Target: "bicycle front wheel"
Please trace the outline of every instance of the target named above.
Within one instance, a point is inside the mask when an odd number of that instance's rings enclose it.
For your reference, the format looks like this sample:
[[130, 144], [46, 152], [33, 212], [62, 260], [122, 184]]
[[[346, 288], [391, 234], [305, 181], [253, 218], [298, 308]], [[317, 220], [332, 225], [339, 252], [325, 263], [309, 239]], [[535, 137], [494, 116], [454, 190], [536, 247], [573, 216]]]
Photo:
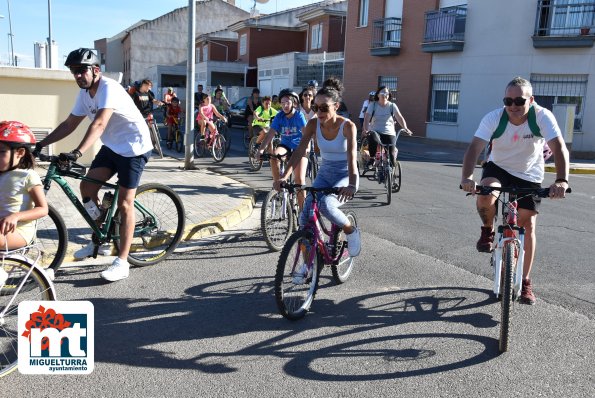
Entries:
[[[290, 320], [296, 320], [302, 318], [309, 311], [318, 287], [319, 279], [319, 273], [322, 267], [322, 259], [311, 231], [299, 230], [289, 238], [280, 255], [275, 276], [275, 296], [278, 309], [281, 315]], [[312, 256], [311, 250], [317, 251]]]
[[[338, 284], [341, 284], [347, 281], [353, 270], [354, 258], [350, 256], [347, 247], [345, 234], [341, 229], [337, 229], [334, 239], [335, 245], [333, 249], [332, 257], [337, 260], [331, 265], [331, 269], [334, 281]], [[355, 214], [349, 210], [346, 215], [351, 225], [357, 228], [357, 222]]]
[[225, 138], [221, 134], [217, 134], [214, 139], [212, 146], [212, 154], [214, 161], [218, 163], [222, 161], [225, 157], [227, 152], [227, 147]]
[[184, 145], [184, 136], [180, 130], [179, 129], [176, 131], [175, 138], [175, 144], [176, 150], [179, 154], [180, 153], [183, 151]]
[[384, 180], [386, 190], [387, 198], [387, 205], [390, 205], [392, 200], [392, 186], [393, 176], [392, 171], [390, 167], [386, 167], [384, 173], [385, 182]]
[[27, 262], [17, 258], [5, 258], [0, 261], [0, 266], [8, 275], [6, 282], [0, 286], [0, 377], [4, 376], [16, 369], [18, 360], [18, 305], [25, 301], [50, 301], [57, 300], [53, 286], [42, 272]]
[[[128, 258], [130, 264], [138, 266], [146, 266], [153, 265], [163, 260], [173, 252], [181, 240], [185, 223], [185, 212], [183, 204], [179, 196], [170, 187], [155, 183], [148, 183], [140, 186], [137, 190], [135, 201], [135, 228]], [[118, 228], [120, 224], [119, 209], [114, 217], [114, 243], [119, 250], [120, 244]]]
[[63, 219], [54, 206], [48, 203], [48, 215], [38, 220], [37, 223], [36, 242], [41, 251], [41, 257], [38, 263], [44, 268], [51, 268], [56, 271], [63, 262], [67, 250], [68, 238], [68, 232]]
[[513, 302], [513, 282], [514, 272], [516, 265], [516, 248], [514, 243], [510, 241], [505, 243], [502, 256], [503, 258], [503, 264], [501, 290], [501, 298], [502, 296], [501, 307], [500, 336], [499, 341], [499, 352], [505, 352], [509, 349], [510, 338], [511, 321]]
[[218, 130], [220, 134], [224, 137], [226, 145], [226, 152], [230, 150], [231, 144], [231, 138], [229, 132], [229, 127], [224, 123], [220, 123], [218, 126]]
[[402, 172], [401, 165], [399, 161], [396, 161], [395, 166], [393, 169], [393, 178], [392, 187], [393, 193], [395, 193], [399, 192], [401, 188], [401, 184]]
[[249, 164], [251, 171], [257, 171], [261, 168], [263, 163], [262, 159], [257, 160], [257, 154], [259, 150], [260, 146], [257, 142], [257, 138], [255, 135], [250, 142], [248, 153], [248, 158]]
[[280, 251], [283, 247], [292, 230], [293, 219], [291, 205], [288, 192], [278, 192], [272, 189], [267, 195], [263, 203], [261, 210], [261, 229], [266, 243], [269, 248], [274, 251]]
[[155, 123], [150, 123], [150, 128], [151, 138], [153, 142], [154, 150], [160, 157], [162, 160], [163, 158], [163, 154], [161, 146], [159, 133], [157, 127]]

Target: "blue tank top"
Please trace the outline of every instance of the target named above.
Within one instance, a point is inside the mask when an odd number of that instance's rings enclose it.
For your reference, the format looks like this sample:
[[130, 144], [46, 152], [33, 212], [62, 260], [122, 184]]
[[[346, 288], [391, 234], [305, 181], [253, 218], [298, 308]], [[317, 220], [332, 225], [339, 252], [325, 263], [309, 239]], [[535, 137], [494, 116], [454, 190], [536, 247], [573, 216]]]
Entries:
[[316, 132], [317, 142], [320, 152], [323, 161], [343, 161], [347, 162], [347, 141], [343, 133], [344, 126], [347, 120], [344, 120], [342, 124], [340, 125], [338, 133], [335, 139], [328, 141], [322, 134], [320, 126], [320, 122], [317, 118], [317, 128]]

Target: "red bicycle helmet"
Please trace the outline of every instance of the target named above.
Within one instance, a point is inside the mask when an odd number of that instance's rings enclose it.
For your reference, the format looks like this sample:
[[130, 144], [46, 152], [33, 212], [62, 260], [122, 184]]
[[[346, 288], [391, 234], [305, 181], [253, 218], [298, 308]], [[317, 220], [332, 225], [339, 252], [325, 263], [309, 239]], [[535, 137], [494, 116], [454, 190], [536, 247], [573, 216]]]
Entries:
[[0, 141], [12, 148], [27, 147], [32, 148], [36, 143], [35, 137], [30, 128], [22, 123], [17, 121], [2, 121], [0, 124]]

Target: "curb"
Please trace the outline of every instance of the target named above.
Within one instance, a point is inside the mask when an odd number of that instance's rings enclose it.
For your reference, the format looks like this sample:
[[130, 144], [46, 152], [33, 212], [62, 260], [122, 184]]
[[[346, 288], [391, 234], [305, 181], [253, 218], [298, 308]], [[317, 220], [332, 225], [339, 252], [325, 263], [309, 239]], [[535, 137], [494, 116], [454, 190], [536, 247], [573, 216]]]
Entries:
[[[595, 174], [595, 168], [583, 167], [571, 166], [569, 169], [569, 173], [572, 174]], [[555, 172], [556, 170], [555, 166], [551, 166], [547, 165], [545, 167], [545, 171], [548, 172]]]
[[181, 241], [188, 241], [194, 239], [200, 239], [223, 232], [240, 223], [249, 217], [252, 213], [255, 202], [255, 190], [249, 187], [245, 189], [247, 198], [243, 199], [239, 205], [232, 209], [220, 215], [211, 218], [203, 222], [185, 227], [184, 235]]

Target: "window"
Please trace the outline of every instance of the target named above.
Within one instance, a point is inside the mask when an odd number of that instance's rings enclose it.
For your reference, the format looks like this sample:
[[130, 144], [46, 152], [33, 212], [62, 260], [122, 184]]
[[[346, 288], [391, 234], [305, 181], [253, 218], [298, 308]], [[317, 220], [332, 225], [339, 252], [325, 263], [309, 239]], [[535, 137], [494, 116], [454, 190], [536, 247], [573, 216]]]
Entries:
[[247, 34], [242, 34], [240, 37], [239, 52], [240, 56], [243, 55], [245, 55], [247, 52]]
[[389, 90], [391, 95], [391, 101], [396, 101], [397, 89], [397, 77], [393, 76], [379, 76], [378, 81], [378, 87], [382, 86], [386, 86]]
[[588, 79], [588, 75], [560, 75], [532, 74], [530, 80], [533, 87], [533, 94], [536, 102], [547, 109], [552, 110], [554, 104], [576, 104], [574, 126], [574, 131], [582, 131], [582, 124]]
[[460, 75], [432, 75], [432, 96], [430, 122], [437, 122], [456, 123], [458, 118], [459, 94]]
[[317, 24], [312, 26], [311, 33], [311, 49], [320, 49], [322, 46], [322, 24]]
[[368, 16], [369, 0], [360, 0], [359, 7], [359, 15], [358, 26], [361, 27], [366, 27], [368, 23]]

